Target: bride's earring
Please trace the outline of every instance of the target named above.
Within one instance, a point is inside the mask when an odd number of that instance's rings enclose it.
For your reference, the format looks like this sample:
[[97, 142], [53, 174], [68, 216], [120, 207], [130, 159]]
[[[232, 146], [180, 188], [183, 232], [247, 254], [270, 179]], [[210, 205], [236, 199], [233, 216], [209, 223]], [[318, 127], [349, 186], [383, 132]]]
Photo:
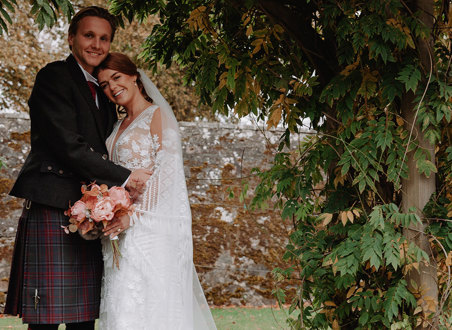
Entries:
[[137, 82], [135, 81], [134, 80], [134, 85], [137, 86]]

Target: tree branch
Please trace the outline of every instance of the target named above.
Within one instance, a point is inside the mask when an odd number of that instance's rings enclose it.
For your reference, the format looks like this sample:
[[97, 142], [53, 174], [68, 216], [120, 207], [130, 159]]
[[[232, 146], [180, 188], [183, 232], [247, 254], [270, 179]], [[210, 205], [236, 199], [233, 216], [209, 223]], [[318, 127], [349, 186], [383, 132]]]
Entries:
[[308, 15], [304, 15], [300, 17], [295, 14], [298, 12], [315, 12], [317, 8], [313, 8], [313, 3], [304, 6], [301, 11], [299, 7], [296, 11], [291, 9], [295, 6], [301, 7], [301, 4], [289, 1], [262, 0], [258, 2], [258, 7], [274, 22], [282, 26], [285, 30], [293, 39], [302, 50], [309, 62], [311, 62], [319, 76], [320, 80], [323, 85], [330, 81], [333, 76], [339, 71], [337, 60], [335, 55], [336, 53], [335, 44], [327, 41], [327, 39], [321, 37], [315, 30], [312, 24], [312, 18]]

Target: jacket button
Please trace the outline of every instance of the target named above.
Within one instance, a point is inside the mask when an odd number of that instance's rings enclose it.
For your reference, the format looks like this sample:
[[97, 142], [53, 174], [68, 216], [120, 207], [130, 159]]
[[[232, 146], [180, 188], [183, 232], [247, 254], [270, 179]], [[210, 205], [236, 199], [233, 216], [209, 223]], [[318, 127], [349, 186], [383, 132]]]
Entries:
[[52, 170], [52, 166], [48, 166], [47, 168], [49, 172], [50, 171]]
[[58, 172], [59, 174], [63, 174], [64, 172], [64, 171], [60, 169]]
[[108, 157], [107, 154], [103, 154], [102, 157], [103, 160], [107, 160]]
[[94, 152], [94, 149], [91, 147], [89, 148], [91, 152]]

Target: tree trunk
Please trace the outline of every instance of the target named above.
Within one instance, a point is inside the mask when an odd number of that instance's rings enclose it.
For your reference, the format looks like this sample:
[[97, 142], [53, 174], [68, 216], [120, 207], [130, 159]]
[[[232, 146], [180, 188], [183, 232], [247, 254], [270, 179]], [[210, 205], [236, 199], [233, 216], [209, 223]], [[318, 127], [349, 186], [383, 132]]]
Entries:
[[[422, 220], [422, 224], [414, 224], [403, 231], [409, 243], [413, 243], [425, 251], [429, 257], [429, 261], [420, 263], [418, 269], [412, 268], [407, 275], [407, 281], [410, 291], [420, 294], [416, 296], [423, 310], [424, 317], [435, 316], [427, 322], [423, 322], [415, 328], [418, 329], [437, 329], [438, 325], [437, 311], [438, 307], [438, 290], [437, 267], [435, 257], [432, 252], [428, 238], [424, 231], [428, 223], [423, 217], [422, 210], [436, 189], [435, 176], [433, 172], [428, 178], [424, 175], [418, 172], [414, 158], [414, 152], [407, 154], [408, 178], [402, 182], [403, 191], [402, 198], [403, 211], [407, 212], [410, 207], [416, 207]], [[420, 147], [429, 152], [432, 162], [435, 158], [434, 151], [434, 145], [432, 145], [425, 139], [420, 127], [415, 122], [416, 118], [417, 104], [413, 104], [414, 94], [408, 93], [402, 102], [402, 113], [410, 131], [414, 124], [413, 137], [417, 137], [417, 141]], [[431, 45], [432, 41], [430, 37], [429, 39], [417, 40], [417, 44], [421, 63], [424, 70], [424, 74], [428, 76], [432, 69], [431, 54], [428, 53], [432, 51]], [[431, 29], [433, 25], [433, 0], [415, 0], [415, 7], [422, 12], [420, 18], [425, 25]]]
[[[435, 257], [432, 252], [428, 238], [424, 231], [428, 221], [423, 219], [422, 224], [414, 224], [404, 230], [404, 233], [409, 243], [414, 243], [428, 254], [429, 258], [429, 263], [420, 263], [418, 269], [412, 268], [407, 275], [407, 281], [410, 291], [414, 293], [420, 302], [426, 316], [436, 313], [438, 306], [438, 296], [437, 267]], [[419, 211], [419, 217], [423, 218], [422, 210], [435, 190], [435, 175], [433, 174], [428, 178], [418, 172], [414, 158], [414, 152], [407, 154], [407, 161], [409, 176], [407, 180], [403, 180], [403, 190], [402, 199], [403, 211], [408, 212], [409, 207], [416, 207]], [[428, 151], [434, 161], [434, 147], [423, 139], [422, 133], [419, 126], [415, 124], [414, 131], [414, 136], [418, 135], [418, 141], [421, 147]], [[413, 123], [415, 109], [408, 96], [404, 101], [404, 116], [408, 123]], [[426, 329], [432, 327], [426, 323], [425, 325], [421, 325], [415, 329]], [[431, 320], [432, 325], [437, 324], [437, 320]]]

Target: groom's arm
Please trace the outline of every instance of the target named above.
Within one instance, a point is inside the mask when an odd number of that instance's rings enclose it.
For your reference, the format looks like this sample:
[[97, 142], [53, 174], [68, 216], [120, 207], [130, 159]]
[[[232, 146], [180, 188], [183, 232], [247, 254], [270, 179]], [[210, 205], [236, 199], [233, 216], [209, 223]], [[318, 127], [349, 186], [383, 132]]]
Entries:
[[39, 148], [45, 145], [45, 153], [50, 153], [64, 166], [68, 168], [80, 178], [107, 184], [108, 186], [121, 185], [130, 176], [131, 171], [108, 160], [105, 153], [99, 150], [99, 138], [97, 138], [97, 147], [87, 141], [87, 134], [97, 134], [95, 122], [93, 117], [90, 127], [79, 127], [79, 121], [77, 116], [90, 116], [87, 104], [85, 109], [78, 109], [74, 98], [83, 96], [77, 94], [75, 83], [62, 62], [49, 65], [38, 73], [31, 97], [29, 101], [32, 126], [32, 131], [38, 132], [37, 137], [40, 141], [35, 145]]

